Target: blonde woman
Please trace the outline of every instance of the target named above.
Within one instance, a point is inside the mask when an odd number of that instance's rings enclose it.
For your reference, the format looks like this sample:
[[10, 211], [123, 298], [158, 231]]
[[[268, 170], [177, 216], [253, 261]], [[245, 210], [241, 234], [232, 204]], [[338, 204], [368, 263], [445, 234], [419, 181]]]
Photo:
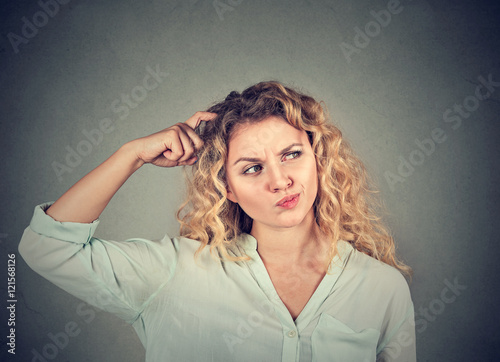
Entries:
[[[24, 233], [19, 249], [24, 259], [35, 271], [70, 293], [124, 319], [134, 327], [146, 349], [146, 361], [415, 361], [415, 335], [412, 302], [405, 277], [411, 270], [396, 258], [393, 240], [377, 215], [377, 204], [363, 165], [353, 153], [337, 128], [329, 123], [323, 107], [312, 98], [276, 82], [261, 82], [241, 92], [231, 92], [226, 99], [180, 123], [154, 134], [126, 143], [107, 160], [79, 181], [55, 202], [37, 206], [31, 223]], [[189, 166], [188, 199], [178, 212], [181, 237], [166, 236], [161, 240], [132, 239], [120, 242], [103, 240], [93, 236], [101, 213], [116, 192], [129, 177], [147, 163], [162, 167]]]

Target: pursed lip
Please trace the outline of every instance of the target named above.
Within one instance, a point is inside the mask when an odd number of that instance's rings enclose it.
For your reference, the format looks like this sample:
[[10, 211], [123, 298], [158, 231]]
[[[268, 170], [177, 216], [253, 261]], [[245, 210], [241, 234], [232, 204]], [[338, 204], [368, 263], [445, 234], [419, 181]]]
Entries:
[[299, 196], [300, 195], [298, 192], [297, 194], [289, 195], [284, 197], [276, 203], [276, 206], [280, 206], [286, 202], [291, 200]]

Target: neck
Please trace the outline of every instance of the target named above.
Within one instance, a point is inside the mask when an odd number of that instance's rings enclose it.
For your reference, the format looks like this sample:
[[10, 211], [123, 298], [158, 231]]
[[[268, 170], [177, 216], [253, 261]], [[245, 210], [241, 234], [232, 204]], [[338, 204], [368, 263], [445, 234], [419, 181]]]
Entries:
[[304, 265], [310, 264], [312, 260], [316, 265], [324, 263], [326, 266], [330, 244], [321, 233], [313, 214], [308, 217], [299, 225], [289, 228], [271, 228], [261, 224], [253, 224], [250, 234], [257, 239], [257, 250], [261, 258], [264, 262], [266, 266], [286, 267]]

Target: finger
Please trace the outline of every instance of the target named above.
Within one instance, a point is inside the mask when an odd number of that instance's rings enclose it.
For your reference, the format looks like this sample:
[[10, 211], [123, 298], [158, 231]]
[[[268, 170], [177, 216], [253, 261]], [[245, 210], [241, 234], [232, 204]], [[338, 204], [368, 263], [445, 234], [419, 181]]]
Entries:
[[190, 128], [188, 127], [180, 127], [178, 135], [181, 145], [183, 149], [183, 154], [178, 160], [178, 162], [183, 162], [188, 160], [194, 156], [195, 154], [195, 148], [191, 138], [189, 136], [185, 130]]
[[163, 156], [168, 160], [177, 162], [184, 154], [184, 150], [182, 144], [182, 143], [178, 136], [175, 136], [170, 139], [170, 143], [165, 145], [167, 149], [167, 150], [163, 152]]
[[209, 121], [214, 119], [217, 115], [216, 113], [206, 112], [198, 111], [200, 112], [197, 112], [185, 122], [188, 125], [193, 129], [195, 129], [201, 122], [202, 121]]
[[198, 151], [201, 147], [203, 145], [203, 141], [202, 140], [196, 132], [189, 126], [185, 124], [179, 124], [179, 125], [185, 133], [190, 139], [190, 141], [195, 150]]
[[196, 163], [198, 159], [198, 157], [196, 156], [194, 156], [189, 159], [183, 162], [181, 162], [180, 161], [179, 166], [184, 166], [188, 165], [190, 166]]

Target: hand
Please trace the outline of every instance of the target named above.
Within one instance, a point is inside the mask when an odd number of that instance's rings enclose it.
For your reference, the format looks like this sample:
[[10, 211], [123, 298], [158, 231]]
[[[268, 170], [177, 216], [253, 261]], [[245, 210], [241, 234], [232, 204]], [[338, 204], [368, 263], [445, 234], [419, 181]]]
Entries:
[[204, 143], [194, 130], [202, 121], [209, 121], [215, 118], [218, 114], [207, 112], [197, 112], [184, 123], [180, 123], [148, 136], [131, 141], [134, 145], [138, 159], [145, 163], [150, 163], [162, 167], [170, 167], [188, 165], [194, 164], [197, 160], [196, 153]]

